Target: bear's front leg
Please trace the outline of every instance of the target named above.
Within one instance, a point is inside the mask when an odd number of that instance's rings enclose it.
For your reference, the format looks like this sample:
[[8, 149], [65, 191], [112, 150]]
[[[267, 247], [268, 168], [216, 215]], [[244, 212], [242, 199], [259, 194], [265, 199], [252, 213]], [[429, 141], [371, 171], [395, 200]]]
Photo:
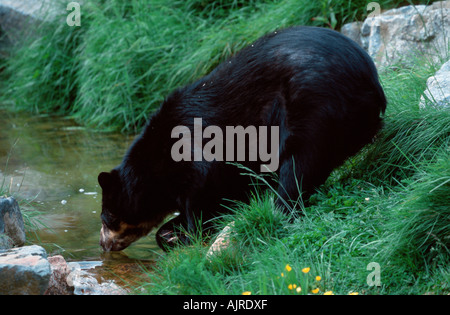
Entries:
[[191, 204], [189, 199], [185, 201], [184, 206], [180, 210], [180, 214], [175, 218], [164, 224], [158, 231], [156, 235], [156, 239], [159, 246], [165, 250], [172, 248], [178, 245], [188, 245], [191, 241], [191, 240], [197, 232], [198, 228], [201, 223], [198, 218], [196, 218], [191, 208]]

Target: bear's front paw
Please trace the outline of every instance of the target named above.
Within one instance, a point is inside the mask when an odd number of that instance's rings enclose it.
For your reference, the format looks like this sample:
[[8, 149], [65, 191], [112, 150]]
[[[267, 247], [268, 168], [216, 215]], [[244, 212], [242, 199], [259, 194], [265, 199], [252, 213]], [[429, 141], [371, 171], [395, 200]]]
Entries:
[[170, 229], [162, 227], [156, 234], [156, 240], [158, 244], [159, 247], [166, 251], [168, 251], [173, 248], [180, 245], [186, 245], [189, 243], [189, 239], [186, 234], [183, 233], [179, 231], [175, 231], [174, 229]]

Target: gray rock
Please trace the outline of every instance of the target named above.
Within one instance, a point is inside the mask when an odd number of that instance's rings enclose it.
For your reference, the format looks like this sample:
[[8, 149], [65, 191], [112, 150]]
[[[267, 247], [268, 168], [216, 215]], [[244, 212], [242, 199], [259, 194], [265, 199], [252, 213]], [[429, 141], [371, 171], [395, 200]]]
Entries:
[[50, 264], [47, 260], [47, 253], [41, 246], [28, 246], [24, 247], [0, 251], [0, 295], [43, 295], [48, 286], [51, 274], [51, 269]]
[[61, 1], [49, 0], [0, 0], [0, 28], [6, 33], [8, 40], [13, 43], [16, 42], [25, 36], [35, 28], [36, 24], [45, 21], [55, 19], [58, 14], [64, 14], [66, 9], [61, 7]]
[[344, 35], [348, 37], [353, 40], [361, 46], [362, 46], [361, 37], [361, 30], [363, 23], [364, 22], [357, 21], [359, 22], [355, 22], [344, 24], [341, 28], [340, 32]]
[[8, 236], [4, 234], [0, 234], [0, 250], [10, 249], [10, 248], [14, 247], [14, 243], [13, 242]]
[[10, 197], [8, 198], [0, 198], [0, 234], [3, 234], [7, 237], [2, 237], [3, 241], [0, 239], [0, 249], [7, 249], [16, 246], [22, 246], [25, 242], [26, 238], [23, 218], [18, 204], [14, 198]]
[[443, 60], [447, 60], [449, 55], [449, 44], [448, 37], [450, 33], [450, 1], [440, 1], [428, 6], [422, 5], [412, 6], [407, 6], [396, 9], [389, 10], [377, 16], [366, 19], [361, 29], [361, 37], [362, 45], [379, 66], [388, 66], [394, 64], [400, 64], [405, 66], [409, 66], [415, 63], [418, 56], [426, 56], [431, 62], [439, 62]]
[[439, 108], [450, 108], [450, 59], [438, 70], [434, 76], [430, 77], [427, 81], [427, 88], [421, 98], [420, 105], [421, 108], [425, 108], [427, 106], [433, 106]]

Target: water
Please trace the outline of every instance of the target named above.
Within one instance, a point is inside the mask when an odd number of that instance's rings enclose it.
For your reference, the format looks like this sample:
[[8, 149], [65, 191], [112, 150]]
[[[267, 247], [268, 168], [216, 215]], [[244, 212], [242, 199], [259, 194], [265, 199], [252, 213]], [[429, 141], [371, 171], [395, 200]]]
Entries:
[[39, 116], [28, 114], [14, 114], [0, 111], [0, 186], [21, 201], [21, 207], [24, 212], [36, 210], [41, 213], [34, 218], [34, 227], [28, 232], [27, 239], [44, 247], [50, 255], [61, 254], [68, 261], [74, 261], [92, 265], [92, 270], [107, 277], [105, 270], [113, 270], [114, 274], [120, 273], [122, 277], [133, 277], [142, 272], [136, 264], [141, 263], [147, 266], [162, 252], [158, 247], [153, 233], [137, 242], [123, 252], [116, 254], [108, 254], [103, 252], [98, 244], [101, 225], [101, 189], [97, 182], [97, 175], [102, 171], [109, 171], [119, 163], [134, 137], [120, 134], [100, 133], [80, 127], [72, 120], [59, 117]]

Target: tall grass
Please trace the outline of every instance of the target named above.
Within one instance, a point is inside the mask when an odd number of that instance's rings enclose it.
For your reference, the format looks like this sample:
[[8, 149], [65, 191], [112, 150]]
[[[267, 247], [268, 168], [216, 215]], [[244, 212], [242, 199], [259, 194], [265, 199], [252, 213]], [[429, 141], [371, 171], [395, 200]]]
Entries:
[[448, 138], [450, 131], [450, 124], [448, 110], [421, 110], [419, 106], [420, 98], [426, 88], [426, 80], [436, 72], [437, 68], [430, 64], [418, 62], [417, 66], [412, 69], [388, 70], [382, 74], [382, 80], [389, 102], [385, 120], [385, 127], [378, 137], [376, 144], [368, 147], [360, 157], [358, 168], [361, 176], [366, 180], [378, 185], [396, 185], [403, 179], [411, 176], [421, 167], [433, 160], [436, 153], [436, 149], [442, 146]]
[[391, 216], [395, 216], [398, 220], [390, 220], [388, 225], [393, 234], [389, 237], [394, 245], [391, 249], [395, 254], [407, 259], [415, 266], [419, 268], [425, 264], [429, 264], [441, 256], [450, 256], [450, 158], [449, 138], [446, 143], [436, 155], [435, 160], [419, 170], [409, 181], [408, 186], [399, 193], [403, 196], [402, 202], [393, 205]]

